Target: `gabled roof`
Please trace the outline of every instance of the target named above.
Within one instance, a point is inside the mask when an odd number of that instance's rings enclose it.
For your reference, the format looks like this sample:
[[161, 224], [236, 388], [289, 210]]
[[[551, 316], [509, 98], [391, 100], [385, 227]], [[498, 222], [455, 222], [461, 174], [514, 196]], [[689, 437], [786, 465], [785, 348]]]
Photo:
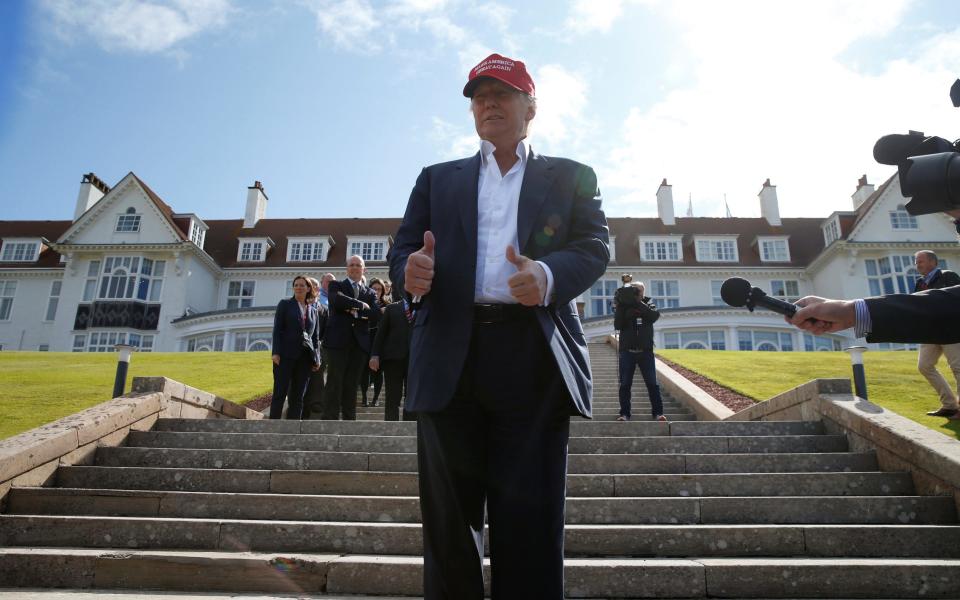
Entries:
[[[0, 221], [0, 238], [43, 238], [47, 240], [57, 240], [71, 225], [72, 221]], [[19, 262], [0, 262], [0, 268], [53, 268], [60, 267], [60, 254], [48, 247], [40, 253], [38, 261], [29, 263]]]
[[896, 176], [897, 178], [897, 173], [894, 173], [855, 210], [855, 218], [849, 229], [845, 234], [844, 237], [850, 234], [869, 213], [878, 200], [886, 191], [893, 181]]
[[131, 171], [130, 173], [162, 214], [171, 226], [179, 235], [182, 240], [189, 240], [189, 231], [183, 228], [189, 226], [189, 218], [184, 226], [173, 218], [174, 212], [171, 207], [164, 202], [147, 184]]

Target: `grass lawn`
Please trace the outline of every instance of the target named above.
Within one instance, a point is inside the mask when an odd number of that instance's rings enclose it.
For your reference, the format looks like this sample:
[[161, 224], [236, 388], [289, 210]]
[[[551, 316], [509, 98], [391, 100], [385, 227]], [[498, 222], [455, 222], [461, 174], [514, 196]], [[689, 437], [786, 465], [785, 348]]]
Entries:
[[[110, 399], [116, 370], [117, 355], [112, 353], [0, 352], [0, 439], [25, 431]], [[272, 372], [269, 353], [264, 352], [242, 353], [212, 352], [208, 353], [146, 353], [133, 355], [128, 375], [127, 392], [134, 376], [165, 376], [242, 404], [270, 391], [272, 387]]]
[[[853, 378], [849, 356], [846, 352], [731, 352], [700, 350], [659, 350], [657, 353], [742, 394], [761, 401], [815, 378]], [[916, 368], [917, 353], [913, 351], [870, 351], [864, 354], [864, 362], [869, 400], [888, 409], [954, 438], [960, 438], [960, 421], [951, 421], [943, 418], [929, 417], [924, 413], [940, 407], [936, 393]], [[937, 367], [953, 386], [954, 380], [942, 358]]]

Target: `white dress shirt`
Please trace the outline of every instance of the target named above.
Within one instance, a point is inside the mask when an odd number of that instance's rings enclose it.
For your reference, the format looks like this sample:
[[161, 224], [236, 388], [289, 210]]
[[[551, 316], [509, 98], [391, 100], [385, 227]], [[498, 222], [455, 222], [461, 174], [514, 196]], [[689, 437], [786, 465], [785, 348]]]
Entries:
[[[478, 303], [518, 303], [510, 293], [508, 280], [518, 269], [506, 259], [506, 246], [513, 246], [521, 254], [518, 242], [517, 224], [520, 192], [529, 154], [529, 148], [526, 140], [520, 140], [516, 149], [518, 160], [504, 176], [494, 156], [495, 145], [486, 140], [481, 140], [480, 152], [481, 158], [478, 186], [478, 213], [477, 260], [474, 301]], [[541, 302], [544, 306], [552, 296], [553, 278], [550, 268], [543, 262], [537, 261], [544, 269], [547, 280], [547, 289]]]

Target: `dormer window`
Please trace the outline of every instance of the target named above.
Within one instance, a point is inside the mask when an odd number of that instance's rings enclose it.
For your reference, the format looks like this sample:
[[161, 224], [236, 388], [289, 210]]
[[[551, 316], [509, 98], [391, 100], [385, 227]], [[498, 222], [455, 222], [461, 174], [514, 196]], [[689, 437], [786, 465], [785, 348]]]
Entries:
[[388, 238], [384, 237], [348, 237], [348, 256], [358, 255], [366, 262], [385, 262], [388, 242]]
[[190, 240], [201, 249], [203, 249], [205, 240], [206, 228], [201, 225], [197, 220], [191, 220], [190, 236]]
[[287, 262], [321, 262], [326, 261], [329, 250], [330, 242], [329, 236], [321, 237], [295, 237], [288, 238], [287, 257]]
[[266, 257], [266, 252], [269, 239], [259, 238], [254, 239], [248, 238], [246, 239], [240, 239], [238, 251], [238, 256], [237, 260], [240, 262], [263, 262]]
[[653, 262], [678, 262], [682, 260], [681, 241], [681, 236], [670, 236], [659, 238], [640, 238], [639, 243], [641, 260]]
[[790, 262], [790, 253], [787, 238], [759, 238], [758, 242], [759, 246], [761, 261], [766, 262]]
[[40, 241], [36, 240], [4, 240], [2, 250], [0, 254], [0, 262], [35, 262], [39, 259]]
[[822, 229], [824, 238], [825, 246], [829, 246], [833, 242], [840, 238], [840, 232], [839, 221], [837, 217], [834, 217], [822, 226]]
[[696, 257], [699, 262], [738, 262], [738, 257], [736, 240], [735, 236], [725, 238], [697, 238], [696, 243]]
[[889, 212], [891, 225], [892, 229], [909, 230], [914, 230], [918, 229], [918, 223], [916, 217], [908, 213], [903, 204], [897, 206], [895, 210]]
[[141, 215], [136, 214], [136, 211], [134, 207], [129, 207], [124, 214], [118, 215], [115, 232], [140, 232]]

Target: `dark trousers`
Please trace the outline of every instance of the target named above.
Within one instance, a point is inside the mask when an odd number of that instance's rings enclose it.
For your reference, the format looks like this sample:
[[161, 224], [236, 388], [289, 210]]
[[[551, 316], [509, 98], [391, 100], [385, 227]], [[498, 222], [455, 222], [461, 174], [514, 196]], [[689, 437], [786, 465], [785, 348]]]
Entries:
[[323, 393], [325, 385], [325, 375], [327, 359], [325, 351], [321, 348], [322, 359], [319, 370], [312, 373], [310, 377], [304, 399], [303, 415], [302, 419], [321, 419], [323, 411]]
[[329, 360], [326, 382], [323, 395], [324, 401], [323, 419], [332, 420], [356, 420], [356, 392], [361, 370], [364, 368], [367, 354], [352, 340], [348, 347], [335, 349], [329, 347], [325, 352]]
[[654, 351], [650, 350], [642, 350], [638, 352], [619, 351], [619, 393], [620, 415], [631, 419], [631, 389], [635, 372], [638, 367], [645, 383], [650, 401], [652, 414], [655, 418], [663, 413], [662, 399], [659, 385], [656, 376]]
[[362, 401], [367, 402], [367, 396], [371, 381], [374, 386], [373, 402], [377, 402], [384, 382], [384, 376], [383, 371], [373, 371], [368, 367], [369, 359], [369, 355], [367, 358], [368, 363], [361, 372], [359, 388], [360, 387]]
[[313, 363], [309, 356], [305, 353], [296, 359], [281, 357], [280, 364], [273, 366], [274, 386], [269, 418], [274, 419], [281, 418], [285, 400], [288, 401], [287, 419], [302, 419], [303, 401], [310, 377]]
[[380, 364], [386, 389], [385, 416], [385, 421], [395, 421], [399, 420], [399, 414], [400, 404], [403, 398], [408, 364], [408, 360], [405, 358], [394, 360], [381, 360]]
[[488, 518], [493, 599], [563, 599], [563, 546], [565, 481], [571, 405], [569, 395], [535, 318], [492, 324], [475, 324], [469, 351], [453, 400], [440, 412], [418, 413], [418, 463], [424, 546], [424, 600], [480, 600], [483, 596], [482, 560], [485, 504]]

